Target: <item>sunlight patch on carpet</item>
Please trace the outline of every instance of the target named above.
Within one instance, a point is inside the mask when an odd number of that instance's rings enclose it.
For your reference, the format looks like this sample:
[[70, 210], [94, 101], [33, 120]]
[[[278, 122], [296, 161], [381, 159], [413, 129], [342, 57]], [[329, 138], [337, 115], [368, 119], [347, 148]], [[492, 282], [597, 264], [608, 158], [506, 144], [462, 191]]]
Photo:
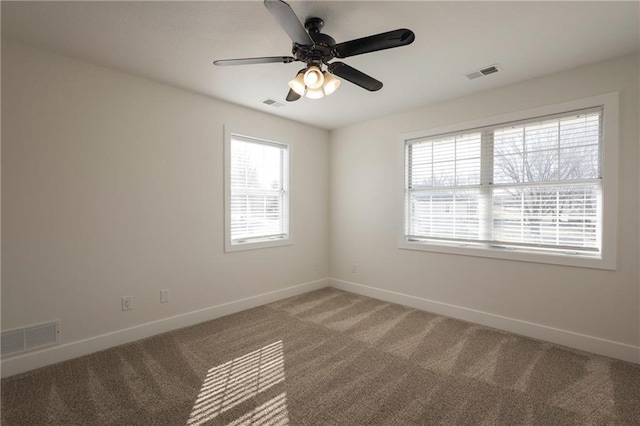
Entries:
[[265, 403], [249, 412], [232, 422], [227, 425], [229, 426], [285, 426], [289, 425], [289, 420], [286, 402], [286, 392], [283, 392]]
[[[197, 426], [205, 423], [285, 380], [284, 371], [283, 344], [281, 340], [210, 369], [203, 383], [186, 425]], [[286, 395], [284, 392], [236, 419], [232, 425], [271, 425], [284, 426], [289, 424], [286, 406]]]

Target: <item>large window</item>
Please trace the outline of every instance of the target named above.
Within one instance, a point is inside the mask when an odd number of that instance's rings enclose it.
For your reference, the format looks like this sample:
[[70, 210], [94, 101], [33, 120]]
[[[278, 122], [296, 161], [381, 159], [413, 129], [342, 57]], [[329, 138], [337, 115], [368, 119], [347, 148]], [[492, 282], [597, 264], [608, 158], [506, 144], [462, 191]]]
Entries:
[[[403, 137], [403, 184], [404, 190], [402, 247], [452, 252], [464, 247], [460, 253], [596, 267], [613, 268], [611, 260], [604, 262], [605, 206], [615, 215], [615, 195], [606, 190], [603, 162], [606, 144], [616, 144], [614, 140], [605, 140], [603, 131], [605, 114], [613, 114], [615, 108], [605, 108], [602, 101], [600, 105], [507, 121], [494, 120], [499, 123], [441, 133], [428, 132]], [[611, 236], [615, 242], [615, 229], [606, 229]], [[614, 179], [612, 171], [606, 179]], [[613, 219], [606, 225], [611, 228]]]
[[289, 174], [289, 145], [244, 136], [226, 131], [226, 238], [225, 251], [231, 251], [290, 244], [289, 227], [289, 192], [288, 188]]

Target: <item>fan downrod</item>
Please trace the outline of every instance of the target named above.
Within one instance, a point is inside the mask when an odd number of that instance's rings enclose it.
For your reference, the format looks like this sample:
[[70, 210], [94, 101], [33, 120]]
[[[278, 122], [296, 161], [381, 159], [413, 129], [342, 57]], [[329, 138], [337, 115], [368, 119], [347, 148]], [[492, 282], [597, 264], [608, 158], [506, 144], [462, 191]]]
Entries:
[[324, 26], [324, 21], [320, 18], [315, 17], [311, 17], [307, 19], [306, 20], [304, 26], [306, 30], [310, 33], [319, 33]]

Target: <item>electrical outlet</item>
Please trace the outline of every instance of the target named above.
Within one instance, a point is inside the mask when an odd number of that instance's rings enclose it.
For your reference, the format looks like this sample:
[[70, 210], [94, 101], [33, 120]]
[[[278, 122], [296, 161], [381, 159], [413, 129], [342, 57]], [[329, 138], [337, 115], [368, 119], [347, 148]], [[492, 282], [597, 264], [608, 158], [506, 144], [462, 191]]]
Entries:
[[122, 297], [122, 311], [130, 310], [133, 309], [133, 296], [124, 296], [126, 297]]
[[353, 263], [355, 264], [352, 264], [352, 273], [355, 273], [353, 274], [357, 273], [357, 264]]
[[169, 300], [169, 290], [167, 289], [162, 289], [164, 290], [160, 290], [160, 303], [167, 303]]

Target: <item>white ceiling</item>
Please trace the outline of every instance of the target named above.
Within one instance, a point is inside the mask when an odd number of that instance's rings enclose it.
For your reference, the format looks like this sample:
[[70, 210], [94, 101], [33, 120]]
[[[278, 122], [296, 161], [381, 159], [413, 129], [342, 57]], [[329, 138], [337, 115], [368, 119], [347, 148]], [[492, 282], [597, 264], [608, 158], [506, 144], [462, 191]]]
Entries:
[[[639, 51], [639, 2], [451, 2], [291, 1], [290, 5], [302, 21], [315, 15], [325, 21], [324, 32], [341, 42], [399, 28], [410, 28], [416, 35], [416, 41], [408, 46], [347, 58], [344, 62], [382, 81], [385, 85], [379, 92], [369, 92], [345, 81], [333, 95], [320, 100], [303, 99], [289, 104], [284, 101], [288, 89], [287, 82], [303, 67], [301, 63], [248, 65], [233, 67], [214, 67], [212, 60], [245, 57], [290, 55], [291, 42], [259, 0], [248, 1], [188, 2], [1, 2], [2, 37], [11, 40], [53, 51], [224, 100], [328, 129], [333, 129], [418, 106], [456, 97]], [[503, 72], [469, 81], [464, 74], [494, 63], [501, 64]], [[287, 104], [282, 108], [274, 108], [261, 103], [268, 97]]]

